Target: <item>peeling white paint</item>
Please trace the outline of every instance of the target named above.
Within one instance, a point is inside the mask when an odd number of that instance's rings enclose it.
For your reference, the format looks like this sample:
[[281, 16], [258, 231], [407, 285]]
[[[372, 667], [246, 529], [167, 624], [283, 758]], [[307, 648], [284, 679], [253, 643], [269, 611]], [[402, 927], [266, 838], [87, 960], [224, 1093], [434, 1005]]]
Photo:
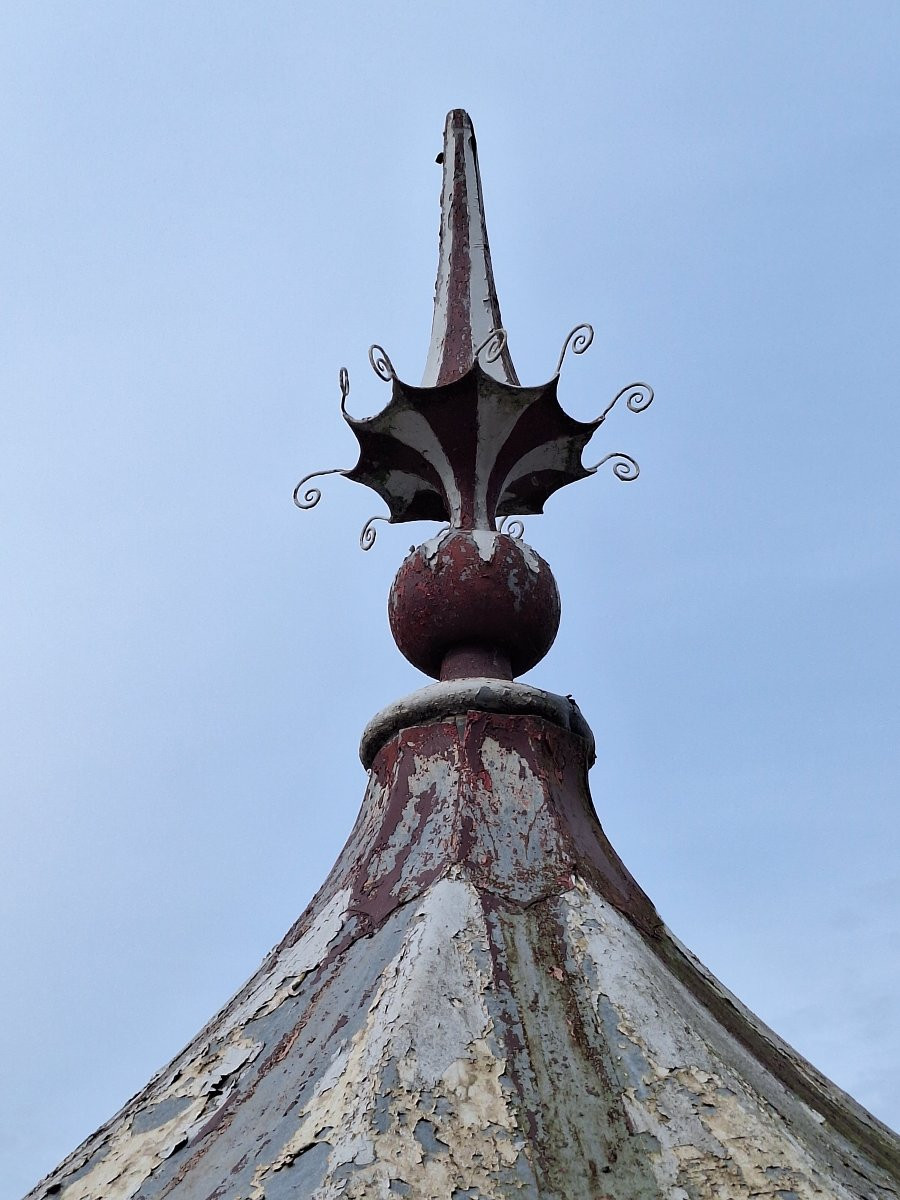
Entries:
[[[508, 1193], [497, 1190], [496, 1170], [513, 1165], [525, 1150], [502, 1080], [507, 1063], [492, 1039], [493, 1024], [483, 997], [493, 983], [476, 953], [486, 945], [487, 932], [476, 889], [461, 880], [448, 878], [436, 883], [419, 903], [400, 951], [383, 972], [363, 1027], [333, 1058], [313, 1097], [298, 1114], [298, 1127], [275, 1164], [259, 1168], [249, 1200], [264, 1200], [266, 1181], [273, 1171], [285, 1169], [328, 1128], [329, 1164], [316, 1196], [366, 1197], [389, 1194], [390, 1178], [405, 1179], [417, 1200], [447, 1200], [456, 1189], [476, 1189], [485, 1200], [500, 1200]], [[433, 1147], [415, 1135], [420, 1121], [438, 1130]], [[340, 1168], [350, 1162], [360, 1168], [343, 1181]], [[440, 1096], [446, 1109], [435, 1117], [434, 1098]], [[389, 1083], [394, 1070], [398, 1083]]]
[[[372, 774], [363, 815], [302, 936], [272, 953], [256, 976], [179, 1057], [51, 1177], [58, 1200], [131, 1200], [143, 1191], [172, 1200], [285, 1200], [289, 1196], [360, 1200], [408, 1195], [418, 1200], [511, 1200], [897, 1200], [898, 1190], [867, 1155], [864, 1137], [851, 1144], [727, 1031], [696, 982], [727, 995], [697, 964], [674, 973], [658, 930], [647, 937], [578, 873], [556, 789], [541, 738], [560, 737], [551, 760], [558, 764], [578, 744], [560, 731], [567, 702], [523, 685], [471, 681], [429, 688], [406, 702], [418, 717], [451, 699], [462, 707], [442, 751], [431, 730], [407, 731], [391, 767], [405, 792]], [[559, 722], [511, 723], [516, 705], [550, 707]], [[500, 718], [468, 719], [479, 699], [507, 705]], [[364, 897], [377, 897], [366, 924]]]
[[768, 1097], [754, 1090], [747, 1078], [764, 1073], [745, 1070], [749, 1056], [691, 995], [674, 979], [627, 920], [582, 882], [565, 897], [568, 933], [581, 986], [591, 985], [593, 1007], [599, 1012], [604, 1002], [615, 1011], [623, 1048], [633, 1051], [632, 1060], [644, 1065], [638, 1082], [622, 1072], [623, 1097], [634, 1130], [652, 1135], [661, 1149], [652, 1157], [663, 1195], [747, 1200], [753, 1197], [848, 1200], [856, 1196], [822, 1168], [822, 1162], [797, 1133], [805, 1124], [806, 1106], [770, 1081]]
[[[402, 814], [390, 836], [382, 848], [371, 855], [365, 886], [367, 890], [393, 871], [399, 856], [408, 852], [412, 842], [417, 844], [417, 864], [420, 871], [439, 864], [444, 857], [451, 834], [452, 811], [449, 806], [438, 806], [425, 823], [419, 813], [420, 801], [429, 796], [442, 796], [446, 794], [448, 779], [458, 762], [458, 755], [451, 754], [450, 761], [416, 754], [408, 782], [408, 797]], [[394, 885], [394, 895], [403, 881], [398, 878]]]
[[523, 541], [518, 541], [518, 545], [526, 565], [531, 572], [536, 575], [540, 573], [540, 561], [535, 551], [528, 544]]
[[340, 933], [346, 919], [350, 888], [344, 888], [333, 896], [316, 915], [308, 931], [294, 945], [283, 948], [258, 977], [254, 978], [247, 994], [228, 1014], [226, 1027], [222, 1032], [227, 1035], [231, 1030], [242, 1026], [251, 1019], [273, 1009], [285, 999], [296, 980], [306, 975], [322, 961], [329, 945]]
[[486, 563], [490, 562], [494, 555], [498, 542], [499, 535], [497, 533], [483, 529], [474, 529], [468, 532], [478, 549], [479, 557]]
[[237, 1038], [220, 1052], [186, 1068], [169, 1088], [153, 1097], [155, 1105], [172, 1098], [186, 1098], [190, 1103], [171, 1119], [142, 1132], [134, 1131], [136, 1110], [112, 1131], [104, 1157], [86, 1174], [63, 1189], [59, 1194], [66, 1200], [107, 1200], [131, 1197], [160, 1162], [167, 1158], [189, 1138], [192, 1132], [212, 1118], [225, 1101], [225, 1094], [208, 1102], [223, 1081], [255, 1057], [259, 1050], [258, 1044], [249, 1039]]
[[451, 535], [453, 531], [449, 527], [441, 530], [437, 535], [421, 544], [418, 548], [418, 551], [422, 556], [428, 565], [432, 566], [443, 544]]
[[[448, 166], [444, 169], [441, 202], [441, 231], [431, 340], [422, 382], [423, 387], [435, 386], [440, 373], [448, 333], [449, 291], [456, 248], [452, 215], [454, 204], [464, 204], [468, 230], [468, 277], [467, 281], [470, 319], [469, 340], [473, 360], [475, 351], [500, 324], [500, 315], [490, 262], [481, 186], [471, 123], [464, 117], [460, 128], [448, 127], [444, 142], [444, 157]], [[491, 363], [483, 361], [485, 371], [501, 381], [507, 379], [501, 358]], [[454, 168], [458, 143], [462, 151], [464, 162], [463, 178], [458, 184]]]
[[174, 1100], [188, 1101], [172, 1118], [140, 1132], [135, 1129], [135, 1120], [141, 1109], [135, 1108], [112, 1129], [104, 1157], [86, 1174], [63, 1189], [59, 1196], [66, 1200], [104, 1200], [108, 1197], [130, 1197], [161, 1162], [168, 1158], [207, 1125], [226, 1104], [233, 1088], [227, 1083], [258, 1056], [261, 1044], [245, 1035], [244, 1027], [250, 1020], [272, 1010], [290, 994], [292, 984], [321, 963], [331, 942], [343, 927], [350, 891], [344, 888], [325, 904], [304, 936], [278, 954], [252, 982], [248, 990], [214, 1022], [217, 1050], [210, 1050], [210, 1038], [201, 1039], [181, 1057], [175, 1070], [154, 1077], [144, 1103], [152, 1108]]

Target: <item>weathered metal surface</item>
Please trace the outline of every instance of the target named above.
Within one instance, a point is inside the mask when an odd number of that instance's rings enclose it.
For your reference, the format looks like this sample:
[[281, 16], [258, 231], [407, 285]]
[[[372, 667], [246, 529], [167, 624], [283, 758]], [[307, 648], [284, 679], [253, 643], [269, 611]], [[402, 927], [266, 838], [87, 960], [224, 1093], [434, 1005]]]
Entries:
[[643, 411], [653, 399], [652, 389], [640, 382], [621, 390], [595, 421], [579, 421], [565, 413], [557, 398], [559, 375], [568, 347], [579, 355], [590, 346], [594, 333], [590, 325], [579, 325], [566, 336], [553, 378], [537, 387], [521, 387], [509, 353], [492, 272], [475, 140], [470, 117], [458, 109], [446, 117], [439, 258], [431, 345], [422, 385], [416, 388], [401, 379], [384, 347], [372, 345], [368, 358], [378, 377], [391, 384], [391, 399], [381, 412], [362, 420], [348, 414], [349, 375], [340, 371], [341, 412], [359, 442], [360, 454], [355, 467], [306, 474], [294, 490], [294, 504], [303, 509], [314, 508], [322, 496], [319, 488], [307, 486], [317, 476], [339, 473], [378, 492], [388, 507], [387, 518], [374, 517], [364, 526], [359, 543], [368, 550], [375, 541], [374, 520], [385, 519], [395, 523], [425, 520], [448, 522], [453, 528], [495, 530], [497, 517], [541, 513], [548, 498], [561, 487], [593, 475], [605, 463], [612, 462], [615, 476], [624, 482], [636, 479], [640, 471], [631, 456], [611, 451], [592, 467], [582, 465], [584, 447], [623, 395], [631, 412]]
[[[337, 864], [305, 913], [244, 988], [150, 1084], [29, 1195], [74, 1200], [389, 1200], [400, 1195], [422, 1200], [814, 1200], [899, 1200], [899, 1140], [759, 1023], [678, 944], [610, 846], [594, 814], [586, 782], [594, 741], [573, 701], [506, 680], [478, 678], [437, 684], [391, 706], [369, 724], [360, 750], [370, 778], [362, 810]], [[556, 378], [539, 388], [520, 388], [507, 350], [490, 264], [474, 138], [467, 115], [455, 110], [447, 121], [440, 257], [432, 345], [423, 389], [402, 384], [382, 347], [369, 352], [373, 368], [392, 385], [392, 400], [379, 416], [359, 422], [345, 412], [350, 379], [341, 372], [341, 408], [360, 442], [360, 462], [347, 475], [374, 488], [388, 503], [391, 520], [447, 519], [452, 530], [419, 550], [401, 571], [392, 617], [401, 644], [425, 639], [409, 656], [426, 670], [446, 670], [523, 670], [521, 656], [554, 636], [559, 605], [552, 577], [529, 548], [493, 531], [496, 516], [539, 511], [553, 490], [595, 471], [580, 464], [583, 446], [621, 396], [637, 412], [653, 398], [645, 384], [624, 389], [594, 422], [574, 422], [557, 404]], [[618, 453], [605, 456], [620, 479], [635, 478], [638, 465]], [[320, 495], [307, 476], [294, 493], [299, 507], [313, 507]], [[567, 337], [565, 347], [585, 349], [593, 332], [582, 326]], [[375, 538], [371, 520], [361, 536], [364, 547]]]
[[[432, 387], [451, 382], [465, 374], [477, 357], [477, 352], [503, 324], [492, 269], [475, 136], [471, 120], [464, 110], [452, 110], [446, 118], [443, 149], [438, 161], [443, 163], [438, 273], [436, 281], [432, 335], [422, 386]], [[504, 339], [503, 350], [487, 369], [493, 377], [516, 386], [519, 382]]]
[[397, 646], [411, 663], [434, 678], [460, 677], [467, 665], [471, 676], [497, 674], [507, 679], [525, 673], [544, 657], [554, 641], [560, 622], [560, 598], [550, 567], [531, 547], [500, 532], [448, 530], [411, 551], [398, 571], [391, 588], [388, 607], [390, 626]]
[[593, 473], [581, 465], [581, 453], [601, 422], [579, 421], [565, 413], [557, 398], [557, 378], [536, 387], [515, 387], [492, 378], [478, 361], [462, 376], [448, 384], [432, 388], [416, 388], [394, 377], [390, 403], [378, 414], [368, 418], [345, 417], [360, 445], [359, 461], [345, 476], [374, 490], [385, 500], [394, 523], [421, 520], [445, 521], [458, 528], [492, 529], [496, 515], [540, 513], [552, 492]]
[[494, 646], [487, 646], [479, 642], [456, 644], [444, 653], [440, 664], [439, 677], [441, 681], [455, 681], [481, 677], [489, 677], [510, 681], [514, 674], [510, 658], [506, 653]]
[[469, 678], [471, 679], [431, 684], [393, 702], [381, 710], [369, 721], [362, 734], [359, 752], [361, 763], [368, 770], [384, 745], [403, 729], [427, 724], [470, 711], [485, 713], [495, 712], [511, 716], [518, 714], [536, 716], [566, 731], [574, 733], [585, 747], [588, 765], [592, 766], [596, 759], [593, 734], [574, 699], [569, 696], [563, 697], [525, 683], [501, 681], [493, 678]]
[[[716, 1006], [726, 994], [683, 954], [612, 850], [593, 814], [585, 780], [590, 748], [581, 737], [538, 715], [480, 712], [464, 706], [460, 712], [395, 732], [376, 752], [361, 815], [332, 873], [306, 913], [243, 990], [149, 1086], [30, 1195], [70, 1199], [281, 1200], [291, 1197], [531, 1198], [545, 1200], [768, 1197], [793, 1200], [897, 1197], [898, 1141], [733, 1002], [729, 1026]], [[801, 1098], [791, 1083], [799, 1072], [808, 1083]], [[501, 692], [521, 685], [481, 684]]]

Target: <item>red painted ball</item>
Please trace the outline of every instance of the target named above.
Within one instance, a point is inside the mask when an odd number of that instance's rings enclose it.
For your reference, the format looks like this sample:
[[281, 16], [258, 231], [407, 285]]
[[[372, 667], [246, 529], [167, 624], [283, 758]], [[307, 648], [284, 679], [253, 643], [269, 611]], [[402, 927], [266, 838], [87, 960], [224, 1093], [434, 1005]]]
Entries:
[[399, 649], [412, 664], [434, 678], [458, 678], [466, 674], [497, 674], [508, 678], [523, 674], [543, 658], [554, 641], [560, 623], [560, 601], [556, 583], [548, 564], [530, 547], [504, 534], [480, 530], [450, 530], [414, 549], [401, 566], [392, 585], [388, 604], [391, 630]]

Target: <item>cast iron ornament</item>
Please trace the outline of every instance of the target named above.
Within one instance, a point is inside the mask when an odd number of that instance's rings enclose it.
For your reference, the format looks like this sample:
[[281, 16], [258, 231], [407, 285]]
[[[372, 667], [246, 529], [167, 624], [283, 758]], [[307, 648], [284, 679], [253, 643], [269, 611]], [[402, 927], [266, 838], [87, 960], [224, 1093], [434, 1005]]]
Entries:
[[618, 480], [631, 483], [640, 475], [636, 461], [620, 451], [608, 453], [592, 466], [582, 465], [583, 449], [622, 398], [631, 412], [645, 411], [655, 395], [647, 383], [633, 383], [620, 390], [597, 418], [582, 422], [565, 413], [556, 394], [566, 350], [582, 354], [593, 341], [593, 327], [583, 323], [567, 334], [553, 378], [538, 387], [521, 387], [499, 380], [482, 369], [480, 356], [493, 363], [506, 345], [506, 331], [497, 328], [481, 346], [470, 370], [449, 384], [420, 388], [401, 380], [384, 348], [373, 344], [368, 354], [375, 373], [391, 386], [391, 399], [382, 411], [370, 418], [356, 419], [346, 409], [350, 378], [345, 367], [340, 371], [341, 412], [360, 445], [356, 466], [310, 473], [294, 489], [294, 504], [303, 509], [314, 508], [321, 498], [321, 489], [305, 485], [326, 474], [341, 474], [376, 491], [386, 504], [390, 515], [368, 520], [359, 539], [363, 549], [370, 549], [375, 540], [374, 520], [395, 524], [422, 520], [443, 523], [455, 530], [498, 530], [498, 520], [542, 513], [549, 497], [562, 487], [593, 475], [609, 462]]
[[568, 351], [580, 356], [591, 344], [595, 333], [589, 324], [578, 325], [565, 337], [552, 379], [536, 387], [521, 387], [510, 353], [493, 278], [474, 133], [469, 116], [453, 109], [445, 124], [439, 254], [431, 343], [421, 386], [402, 380], [386, 350], [377, 343], [368, 349], [371, 368], [392, 389], [388, 404], [375, 415], [361, 420], [348, 413], [349, 375], [343, 367], [340, 373], [341, 412], [360, 446], [355, 466], [307, 475], [294, 490], [294, 503], [305, 510], [318, 504], [322, 492], [310, 482], [320, 475], [339, 473], [377, 492], [387, 506], [387, 514], [370, 517], [360, 533], [360, 546], [367, 551], [375, 543], [377, 522], [435, 521], [443, 526], [436, 536], [409, 551], [392, 584], [388, 606], [390, 626], [399, 650], [420, 670], [443, 681], [483, 677], [511, 679], [530, 669], [547, 653], [557, 634], [562, 607], [550, 566], [524, 541], [522, 516], [542, 513], [549, 497], [560, 488], [596, 473], [608, 462], [619, 481], [633, 482], [640, 472], [633, 457], [615, 450], [588, 467], [581, 461], [586, 445], [622, 398], [631, 412], [642, 412], [654, 399], [651, 387], [638, 382], [620, 390], [595, 420], [581, 422], [563, 411], [558, 398], [559, 377]]

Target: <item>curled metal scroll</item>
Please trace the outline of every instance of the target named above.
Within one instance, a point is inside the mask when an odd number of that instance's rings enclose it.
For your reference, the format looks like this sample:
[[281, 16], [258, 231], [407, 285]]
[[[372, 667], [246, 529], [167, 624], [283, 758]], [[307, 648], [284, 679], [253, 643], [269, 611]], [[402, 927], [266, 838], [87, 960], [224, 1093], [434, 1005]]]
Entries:
[[341, 393], [341, 411], [344, 417], [348, 418], [349, 415], [346, 408], [346, 401], [350, 391], [349, 373], [346, 367], [341, 367], [339, 374], [339, 385]]
[[499, 358], [507, 344], [507, 333], [505, 328], [499, 327], [494, 329], [475, 351], [474, 357], [476, 361], [484, 350], [485, 353], [485, 362], [492, 363]]
[[327, 475], [338, 473], [344, 474], [346, 469], [335, 468], [326, 470], [312, 472], [300, 480], [293, 492], [293, 502], [299, 509], [308, 510], [315, 507], [321, 499], [321, 490], [316, 487], [308, 488], [301, 499], [300, 494], [301, 490], [310, 480]]
[[636, 382], [628, 385], [619, 391], [597, 420], [597, 424], [602, 423], [621, 398], [627, 395], [626, 405], [630, 411], [637, 413], [643, 411], [650, 406], [654, 398], [654, 392], [651, 386], [642, 382]]
[[379, 344], [373, 344], [369, 349], [369, 361], [376, 374], [383, 380], [387, 382], [397, 379], [397, 375], [392, 363], [386, 351]]
[[594, 335], [593, 327], [587, 323], [582, 323], [571, 330], [566, 337], [560, 353], [556, 368], [556, 376], [560, 374], [565, 356], [570, 345], [574, 354], [583, 354], [592, 343]]
[[376, 541], [377, 536], [377, 532], [374, 528], [374, 523], [380, 521], [389, 523], [390, 518], [378, 515], [375, 515], [368, 520], [363, 527], [360, 534], [359, 541], [360, 548], [364, 551], [370, 550]]
[[636, 461], [630, 456], [621, 452], [612, 452], [604, 456], [594, 467], [584, 468], [591, 474], [596, 473], [604, 464], [611, 461], [614, 463], [612, 470], [617, 479], [624, 482], [630, 482], [636, 480], [640, 473], [640, 469]]
[[508, 515], [501, 518], [497, 525], [497, 531], [517, 540], [523, 539], [525, 528], [524, 523], [518, 518], [511, 518]]

